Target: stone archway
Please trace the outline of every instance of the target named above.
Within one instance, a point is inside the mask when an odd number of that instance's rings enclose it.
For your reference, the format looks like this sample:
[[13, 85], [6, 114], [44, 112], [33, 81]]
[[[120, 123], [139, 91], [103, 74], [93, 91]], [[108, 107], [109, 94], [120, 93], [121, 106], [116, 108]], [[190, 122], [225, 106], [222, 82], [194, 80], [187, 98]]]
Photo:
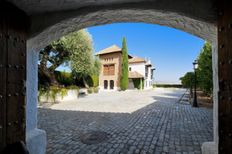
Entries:
[[82, 2], [77, 0], [70, 2], [56, 0], [56, 4], [45, 1], [33, 1], [35, 2], [7, 0], [28, 14], [31, 24], [28, 34], [29, 36], [27, 43], [27, 121], [27, 131], [27, 147], [34, 153], [44, 153], [46, 142], [46, 136], [44, 131], [37, 129], [37, 77], [37, 71], [38, 51], [52, 41], [70, 32], [86, 27], [111, 23], [120, 22], [142, 22], [162, 25], [176, 28], [200, 37], [213, 43], [213, 60], [214, 82], [214, 143], [206, 143], [203, 147], [203, 153], [209, 151], [210, 149], [217, 153], [218, 139], [218, 93], [219, 88], [218, 83], [218, 67], [217, 63], [218, 59], [217, 52], [217, 15], [216, 6], [213, 0], [198, 1], [192, 0], [187, 1], [183, 0], [178, 0], [174, 3], [169, 0], [159, 0], [152, 2], [148, 0], [143, 0], [139, 1], [135, 0], [129, 0], [119, 1], [115, 0], [105, 1], [101, 0], [97, 2], [93, 1], [88, 1]]
[[[161, 10], [157, 10], [151, 7], [148, 7], [147, 4], [143, 4], [142, 7], [138, 4], [132, 6], [134, 7], [130, 7], [121, 5], [111, 8], [103, 7], [91, 9], [89, 12], [85, 11], [81, 13], [78, 11], [71, 11], [65, 14], [58, 12], [51, 14], [43, 21], [40, 18], [40, 16], [34, 19], [34, 26], [32, 23], [32, 28], [31, 30], [34, 34], [31, 35], [31, 39], [29, 39], [27, 47], [28, 47], [28, 55], [32, 54], [33, 59], [37, 53], [38, 49], [39, 49], [45, 46], [50, 42], [57, 39], [62, 36], [70, 32], [83, 28], [91, 26], [113, 23], [118, 22], [142, 22], [163, 25], [179, 29], [197, 36], [209, 41], [213, 43], [214, 74], [215, 104], [217, 104], [217, 91], [218, 87], [217, 76], [217, 59], [216, 26], [213, 22], [205, 21], [197, 17], [196, 18], [183, 14], [177, 12], [173, 12]], [[205, 143], [203, 147], [203, 151], [207, 151], [213, 147], [213, 152], [217, 144], [211, 143]], [[217, 128], [217, 123], [215, 120], [214, 132], [214, 141], [218, 141]], [[37, 59], [32, 60], [28, 59], [32, 64], [28, 63], [29, 67], [34, 66], [33, 71], [38, 68], [34, 64], [36, 63]], [[37, 81], [36, 75], [30, 76], [32, 75], [28, 74], [28, 79], [32, 81]], [[37, 87], [37, 83], [33, 82], [27, 87]], [[27, 96], [35, 95], [37, 91], [35, 91]], [[215, 119], [217, 118], [217, 112], [215, 112]], [[35, 97], [34, 96], [34, 100], [30, 102], [36, 102]], [[29, 120], [33, 121], [35, 118]], [[33, 116], [36, 117], [36, 114]], [[36, 29], [38, 30], [36, 33]], [[44, 23], [42, 22], [47, 21]]]
[[175, 12], [171, 12], [162, 10], [156, 10], [151, 8], [141, 7], [136, 7], [132, 8], [128, 7], [114, 8], [106, 9], [108, 8], [102, 8], [102, 10], [92, 10], [89, 12], [85, 12], [83, 13], [78, 11], [70, 12], [66, 14], [59, 13], [52, 14], [44, 19], [44, 17], [37, 17], [32, 25], [31, 37], [28, 42], [28, 48], [31, 49], [37, 50], [42, 48], [48, 44], [53, 40], [55, 40], [71, 32], [84, 28], [94, 26], [114, 23], [129, 22], [141, 22], [145, 23], [156, 24], [170, 27], [178, 29], [189, 33], [199, 37], [210, 42], [216, 42], [216, 23], [193, 18], [186, 15]]

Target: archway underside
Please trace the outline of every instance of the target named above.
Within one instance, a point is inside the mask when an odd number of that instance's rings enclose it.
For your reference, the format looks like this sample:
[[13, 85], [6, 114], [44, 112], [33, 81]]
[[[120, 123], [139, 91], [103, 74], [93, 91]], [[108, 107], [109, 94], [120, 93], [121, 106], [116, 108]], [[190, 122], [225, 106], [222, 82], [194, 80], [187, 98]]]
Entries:
[[[71, 32], [84, 28], [94, 26], [114, 23], [131, 22], [140, 22], [152, 24], [156, 24], [170, 27], [178, 29], [184, 31], [208, 41], [212, 42], [216, 42], [216, 24], [206, 22], [199, 20], [194, 19], [177, 13], [171, 12], [165, 12], [149, 9], [145, 10], [137, 9], [118, 9], [114, 10], [102, 10], [94, 12], [83, 14], [79, 14], [81, 13], [73, 11], [71, 16], [70, 12], [66, 14], [57, 14], [46, 17], [42, 20], [39, 18], [33, 20], [31, 28], [31, 37], [28, 42], [28, 49], [33, 49], [37, 51], [45, 46], [51, 42]], [[44, 26], [43, 23], [47, 25], [45, 29], [40, 28]], [[42, 32], [35, 32], [40, 31]]]

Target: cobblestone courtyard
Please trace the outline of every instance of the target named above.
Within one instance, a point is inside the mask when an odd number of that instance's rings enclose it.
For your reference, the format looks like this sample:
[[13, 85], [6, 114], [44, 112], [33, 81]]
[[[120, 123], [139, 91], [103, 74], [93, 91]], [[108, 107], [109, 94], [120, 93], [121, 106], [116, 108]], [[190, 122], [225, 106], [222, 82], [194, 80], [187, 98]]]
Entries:
[[[119, 153], [128, 154], [170, 153], [201, 153], [201, 143], [213, 140], [213, 113], [212, 109], [202, 108], [192, 108], [192, 106], [176, 103], [185, 91], [180, 89], [157, 89], [159, 90], [140, 91], [118, 92], [98, 94], [75, 100], [77, 102], [64, 102], [49, 108], [39, 108], [38, 125], [39, 128], [46, 130], [47, 134], [47, 153], [52, 154], [67, 154], [71, 153], [86, 154], [90, 154], [97, 153], [102, 154], [106, 153], [111, 154], [115, 154]], [[107, 133], [108, 140], [97, 144], [88, 145], [81, 142], [80, 138], [83, 134], [94, 131], [102, 131]], [[85, 105], [82, 101], [91, 100], [95, 100], [91, 106], [90, 102]], [[104, 104], [108, 103], [106, 108], [101, 107], [101, 99]], [[134, 104], [135, 107], [128, 107]], [[85, 110], [83, 106], [87, 108]]]

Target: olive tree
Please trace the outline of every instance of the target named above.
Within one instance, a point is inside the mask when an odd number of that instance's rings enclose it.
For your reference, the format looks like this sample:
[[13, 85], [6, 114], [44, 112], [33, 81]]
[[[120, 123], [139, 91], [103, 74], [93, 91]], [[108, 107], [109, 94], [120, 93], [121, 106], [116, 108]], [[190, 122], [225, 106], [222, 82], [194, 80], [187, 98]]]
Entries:
[[86, 87], [88, 88], [89, 86], [87, 82], [86, 83], [86, 78], [93, 73], [94, 64], [93, 49], [93, 43], [92, 38], [89, 33], [85, 30], [79, 30], [81, 31], [74, 32], [68, 35], [64, 38], [65, 40], [65, 45], [70, 53], [70, 64], [72, 72], [72, 73], [75, 77], [79, 79], [81, 78], [82, 79], [85, 86]]

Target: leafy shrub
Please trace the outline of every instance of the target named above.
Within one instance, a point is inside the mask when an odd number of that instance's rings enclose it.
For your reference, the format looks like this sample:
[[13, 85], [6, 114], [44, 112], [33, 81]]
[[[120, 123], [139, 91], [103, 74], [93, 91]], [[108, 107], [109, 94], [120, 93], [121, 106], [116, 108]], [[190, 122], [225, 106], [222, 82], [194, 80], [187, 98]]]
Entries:
[[87, 89], [88, 94], [96, 93], [100, 92], [99, 91], [98, 87], [91, 87]]
[[68, 90], [65, 88], [61, 88], [59, 92], [60, 95], [62, 99], [68, 94]]
[[88, 94], [89, 94], [93, 93], [94, 89], [93, 91], [93, 87], [91, 87], [87, 89]]
[[39, 86], [38, 97], [38, 101], [41, 102], [41, 97], [45, 96], [44, 97], [46, 98], [47, 101], [49, 98], [49, 87], [44, 86], [40, 85]]
[[38, 98], [39, 102], [41, 102], [41, 98], [44, 97], [45, 97], [45, 98], [47, 102], [50, 98], [53, 102], [54, 103], [55, 103], [57, 98], [57, 96], [61, 96], [62, 99], [68, 94], [67, 89], [63, 87], [53, 86], [48, 87], [42, 86], [44, 87], [39, 87], [39, 91]]
[[69, 85], [71, 86], [67, 86], [66, 89], [75, 90], [79, 90], [79, 87], [75, 85]]
[[66, 72], [62, 72], [56, 71], [55, 73], [57, 81], [62, 85], [66, 86], [70, 86], [70, 85], [74, 84], [74, 81], [71, 73]]
[[154, 84], [152, 84], [152, 87], [154, 88], [158, 87]]
[[91, 76], [93, 83], [93, 87], [98, 87], [99, 85], [99, 76], [97, 75], [93, 75]]
[[180, 84], [154, 84], [153, 87], [157, 87], [168, 88], [180, 88], [184, 87]]
[[98, 93], [99, 92], [99, 88], [97, 87], [93, 87], [93, 91], [94, 93]]
[[[79, 78], [77, 75], [76, 77], [74, 73], [73, 75], [75, 79], [74, 80], [74, 84], [80, 87], [85, 87], [84, 80], [83, 82], [83, 77]], [[86, 78], [85, 76], [85, 80], [87, 84], [89, 87], [93, 87], [94, 83], [93, 82], [93, 78], [92, 80], [91, 76], [87, 76]]]
[[133, 79], [133, 83], [135, 88], [140, 89], [141, 89], [142, 86], [142, 90], [144, 88], [144, 84], [143, 81], [144, 83], [143, 78], [141, 82], [141, 79]]

